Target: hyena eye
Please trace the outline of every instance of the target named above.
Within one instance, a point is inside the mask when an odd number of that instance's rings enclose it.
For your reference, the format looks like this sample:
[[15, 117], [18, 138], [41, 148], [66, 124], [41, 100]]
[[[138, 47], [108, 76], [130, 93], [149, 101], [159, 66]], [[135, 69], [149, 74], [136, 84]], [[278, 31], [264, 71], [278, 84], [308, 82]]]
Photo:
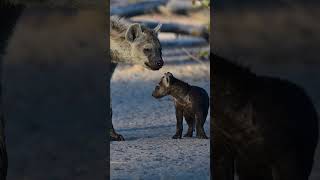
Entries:
[[144, 50], [144, 54], [145, 52], [146, 54], [151, 52], [152, 49], [148, 48], [144, 48], [143, 52]]
[[158, 86], [156, 86], [156, 90], [159, 90], [161, 88]]

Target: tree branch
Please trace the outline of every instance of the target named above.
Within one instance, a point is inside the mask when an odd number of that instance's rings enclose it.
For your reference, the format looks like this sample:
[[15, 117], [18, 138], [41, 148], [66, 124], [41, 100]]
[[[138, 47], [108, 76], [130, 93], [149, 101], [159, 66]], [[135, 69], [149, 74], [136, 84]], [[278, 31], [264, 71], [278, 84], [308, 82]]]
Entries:
[[209, 43], [201, 38], [189, 38], [187, 39], [170, 40], [164, 40], [160, 41], [162, 46], [165, 47], [176, 47], [174, 48], [180, 47], [184, 47], [207, 46], [208, 44]]

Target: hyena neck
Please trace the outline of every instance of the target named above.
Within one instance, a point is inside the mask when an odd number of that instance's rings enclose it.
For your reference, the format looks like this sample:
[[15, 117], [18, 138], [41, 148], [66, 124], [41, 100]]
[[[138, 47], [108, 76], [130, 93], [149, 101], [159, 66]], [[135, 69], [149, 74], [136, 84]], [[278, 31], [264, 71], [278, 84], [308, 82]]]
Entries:
[[132, 62], [134, 58], [131, 57], [131, 46], [129, 42], [125, 39], [125, 34], [130, 24], [130, 23], [123, 19], [115, 16], [110, 17], [110, 49], [111, 61], [114, 63], [132, 63]]
[[110, 48], [111, 62], [116, 63], [132, 63], [132, 58], [130, 52], [130, 47], [122, 46], [118, 44], [114, 44], [110, 43]]
[[171, 85], [170, 90], [170, 95], [179, 102], [183, 103], [187, 100], [186, 99], [188, 96], [191, 86], [187, 83], [175, 78]]

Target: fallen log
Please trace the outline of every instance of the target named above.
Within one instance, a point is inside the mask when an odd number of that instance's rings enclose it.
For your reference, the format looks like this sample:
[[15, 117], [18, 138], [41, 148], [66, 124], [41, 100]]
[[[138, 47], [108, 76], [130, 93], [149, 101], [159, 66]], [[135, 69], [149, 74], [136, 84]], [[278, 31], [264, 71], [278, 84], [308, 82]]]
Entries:
[[193, 4], [191, 0], [190, 1], [180, 0], [171, 0], [166, 4], [165, 9], [171, 13], [183, 15], [185, 15], [191, 12], [194, 12], [202, 10], [204, 8], [201, 5], [197, 4]]
[[205, 40], [201, 38], [184, 38], [186, 39], [169, 40], [160, 40], [162, 47], [166, 48], [175, 47], [175, 48], [182, 47], [193, 47], [198, 46], [196, 47], [203, 46], [208, 46], [208, 42]]
[[[209, 41], [209, 32], [207, 28], [203, 26], [198, 26], [188, 25], [173, 23], [162, 23], [161, 32], [168, 32], [178, 34], [187, 35], [204, 38], [208, 43]], [[154, 28], [155, 27], [159, 24], [158, 22], [144, 21], [133, 21], [139, 23], [140, 23], [150, 28]]]
[[167, 0], [148, 0], [150, 1], [145, 1], [132, 4], [128, 5], [129, 6], [112, 7], [110, 13], [110, 15], [116, 15], [122, 17], [130, 17], [145, 14], [152, 12], [158, 9], [159, 6], [164, 5], [169, 1]]

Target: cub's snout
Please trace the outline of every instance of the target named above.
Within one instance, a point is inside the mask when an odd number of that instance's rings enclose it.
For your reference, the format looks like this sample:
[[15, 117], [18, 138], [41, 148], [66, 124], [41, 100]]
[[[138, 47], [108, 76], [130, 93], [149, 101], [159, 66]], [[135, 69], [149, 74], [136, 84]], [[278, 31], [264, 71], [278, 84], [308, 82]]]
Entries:
[[161, 86], [157, 85], [152, 93], [152, 95], [153, 97], [158, 99], [159, 98], [160, 98], [164, 96], [160, 91], [160, 87]]
[[161, 79], [158, 85], [157, 84], [152, 94], [153, 97], [157, 98], [161, 98], [165, 96], [169, 95], [171, 87], [170, 88], [170, 83], [173, 79], [174, 78], [172, 74], [169, 72], [167, 72]]

